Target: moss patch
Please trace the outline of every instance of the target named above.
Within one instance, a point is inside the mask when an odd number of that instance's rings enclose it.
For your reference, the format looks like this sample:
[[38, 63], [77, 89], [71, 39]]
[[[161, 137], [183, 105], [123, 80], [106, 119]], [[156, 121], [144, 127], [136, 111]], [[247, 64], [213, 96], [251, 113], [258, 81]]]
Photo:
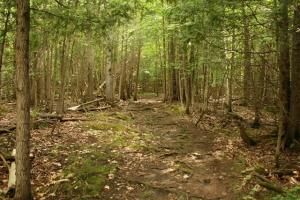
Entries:
[[142, 133], [140, 130], [133, 126], [133, 119], [128, 115], [123, 113], [117, 112], [112, 113], [100, 113], [89, 116], [92, 121], [83, 122], [82, 126], [87, 130], [92, 131], [94, 136], [98, 138], [99, 141], [108, 149], [115, 149], [128, 148], [134, 150], [141, 150], [143, 151], [148, 149], [150, 145], [149, 144], [153, 139], [153, 135], [149, 133]]
[[86, 122], [84, 125], [85, 128], [94, 130], [107, 131], [109, 130], [114, 131], [124, 131], [128, 130], [128, 127], [126, 125], [120, 124], [111, 123], [107, 122], [93, 121], [91, 122]]
[[63, 178], [69, 180], [69, 181], [56, 185], [56, 188], [52, 188], [56, 191], [62, 196], [66, 195], [70, 198], [75, 199], [91, 199], [99, 197], [104, 187], [107, 180], [108, 174], [115, 173], [116, 167], [108, 162], [109, 157], [111, 157], [114, 155], [108, 155], [105, 153], [99, 152], [95, 150], [91, 150], [88, 152], [81, 152], [71, 155], [68, 159], [67, 166], [63, 170]]
[[293, 188], [292, 188], [288, 190], [285, 194], [277, 195], [271, 199], [274, 200], [299, 200], [300, 198], [300, 186], [298, 186]]
[[181, 115], [185, 114], [185, 109], [182, 105], [178, 104], [173, 104], [168, 107], [168, 111], [172, 113], [173, 114]]

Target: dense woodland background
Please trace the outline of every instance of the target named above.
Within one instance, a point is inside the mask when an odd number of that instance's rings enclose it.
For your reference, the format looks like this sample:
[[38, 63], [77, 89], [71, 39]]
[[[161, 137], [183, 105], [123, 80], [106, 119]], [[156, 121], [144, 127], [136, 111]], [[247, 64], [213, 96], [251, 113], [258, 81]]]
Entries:
[[[222, 110], [230, 118], [237, 119], [242, 139], [249, 145], [256, 143], [244, 130], [244, 121], [235, 111], [241, 106], [246, 107], [254, 113], [251, 124], [255, 128], [259, 128], [262, 123], [263, 113], [267, 112], [272, 115], [271, 120], [278, 138], [274, 158], [274, 165], [280, 166], [280, 152], [299, 146], [300, 126], [300, 1], [294, 0], [175, 0], [30, 0], [30, 6], [29, 81], [30, 89], [29, 94], [31, 110], [47, 113], [63, 114], [68, 108], [103, 97], [109, 102], [124, 101], [132, 99], [136, 101], [141, 96], [161, 97], [166, 104], [180, 102], [186, 113], [198, 119], [198, 123], [206, 112], [213, 110]], [[16, 9], [16, 2], [11, 0], [0, 1], [0, 97], [2, 102], [14, 102], [16, 98], [16, 58], [19, 53], [15, 51], [16, 39], [16, 15], [21, 11]]]

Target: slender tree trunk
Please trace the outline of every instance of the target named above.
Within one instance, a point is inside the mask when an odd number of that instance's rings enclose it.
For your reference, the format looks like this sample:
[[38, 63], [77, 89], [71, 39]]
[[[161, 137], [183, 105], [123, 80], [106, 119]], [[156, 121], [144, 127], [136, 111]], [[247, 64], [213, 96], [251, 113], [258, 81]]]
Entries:
[[246, 13], [246, 6], [244, 0], [243, 1], [243, 8], [242, 10], [243, 14], [244, 38], [244, 64], [243, 83], [243, 89], [244, 103], [246, 106], [249, 102], [250, 98], [250, 93], [251, 73], [251, 44], [250, 38], [251, 40], [249, 25], [249, 21], [248, 17]]
[[54, 107], [55, 99], [57, 88], [57, 83], [55, 77], [57, 77], [58, 70], [59, 66], [58, 68], [59, 52], [59, 46], [57, 43], [54, 47], [54, 55], [53, 66], [52, 81], [53, 81], [52, 86], [52, 91], [51, 100], [52, 104], [51, 102], [53, 109]]
[[[162, 52], [163, 50], [163, 56], [162, 60], [163, 66], [162, 64], [163, 70], [163, 85], [164, 97], [164, 101], [167, 101], [168, 97], [167, 86], [167, 57], [166, 40], [166, 35], [165, 30], [166, 24], [165, 26], [166, 20], [166, 19], [164, 15], [163, 14], [162, 23], [162, 36], [163, 42], [162, 40], [163, 46]], [[164, 9], [164, 0], [161, 0], [162, 6]]]
[[31, 165], [29, 156], [30, 152], [30, 99], [29, 76], [29, 42], [30, 20], [30, 11], [29, 0], [16, 0], [17, 8], [17, 14], [16, 21], [17, 19], [16, 32], [15, 50], [16, 56], [15, 55], [16, 69], [16, 77], [17, 115], [16, 143], [16, 193], [15, 200], [28, 200], [32, 199], [30, 175]]
[[122, 39], [122, 54], [124, 51], [123, 58], [123, 64], [121, 64], [120, 78], [119, 85], [119, 98], [123, 100], [126, 100], [126, 80], [127, 56], [127, 39], [125, 38], [127, 36], [123, 36], [125, 37]]
[[4, 28], [2, 32], [2, 39], [0, 45], [0, 100], [2, 97], [2, 71], [3, 61], [5, 46], [7, 33], [8, 31], [8, 25], [11, 12], [10, 11], [10, 7], [9, 5], [5, 20], [4, 24]]
[[52, 66], [51, 57], [51, 53], [52, 51], [50, 46], [47, 51], [47, 55], [45, 61], [45, 74], [44, 72], [45, 80], [45, 93], [46, 107], [48, 111], [51, 111], [50, 105], [51, 103], [51, 64]]
[[[184, 69], [185, 79], [184, 77], [185, 83], [185, 102], [185, 112], [186, 114], [190, 114], [191, 98], [191, 80], [190, 69], [189, 64], [192, 64], [188, 62], [188, 51], [186, 47], [184, 47], [183, 58]], [[192, 52], [191, 53], [192, 55]]]
[[59, 99], [57, 109], [57, 113], [59, 114], [63, 114], [64, 112], [64, 106], [65, 88], [65, 79], [66, 71], [65, 60], [66, 42], [66, 36], [64, 36], [62, 43], [61, 57], [60, 70], [60, 78], [59, 95]]
[[294, 13], [294, 23], [293, 38], [292, 57], [291, 68], [292, 66], [291, 81], [291, 106], [290, 110], [291, 114], [291, 121], [289, 135], [289, 142], [293, 142], [294, 137], [295, 138], [299, 139], [300, 133], [300, 77], [299, 79], [300, 73], [300, 31], [299, 33], [300, 27], [300, 3], [297, 4], [295, 8]]
[[232, 49], [231, 56], [230, 66], [228, 68], [228, 73], [226, 82], [227, 88], [227, 99], [226, 97], [227, 110], [228, 112], [232, 112], [232, 104], [233, 86], [233, 72], [235, 65], [235, 51], [234, 53], [236, 39], [235, 30], [233, 30], [232, 40], [232, 44], [231, 49]]
[[105, 91], [106, 99], [109, 101], [114, 101], [114, 92], [113, 81], [112, 64], [113, 60], [112, 49], [112, 45], [109, 45], [108, 50], [107, 57], [106, 74], [106, 87]]
[[[86, 63], [88, 68], [87, 71], [87, 84], [88, 82], [87, 88], [86, 99], [89, 101], [93, 99], [94, 83], [93, 69], [94, 65], [94, 52], [91, 46], [87, 48], [86, 53], [87, 63]], [[89, 44], [91, 45], [91, 41]]]
[[265, 75], [266, 61], [264, 56], [265, 55], [261, 56], [261, 66], [259, 70], [258, 71], [258, 79], [257, 84], [255, 84], [255, 81], [253, 77], [253, 85], [257, 85], [255, 86], [255, 90], [253, 92], [253, 93], [255, 96], [254, 103], [255, 103], [254, 107], [254, 111], [255, 115], [254, 120], [252, 126], [252, 128], [259, 128], [261, 124], [261, 109], [263, 108], [264, 102], [263, 98], [264, 92], [264, 85]]
[[192, 79], [194, 67], [195, 61], [195, 48], [194, 44], [191, 43], [190, 48], [189, 53], [186, 58], [188, 59], [187, 62], [188, 66], [186, 66], [187, 68], [186, 75], [186, 87], [185, 91], [186, 95], [186, 114], [190, 114], [190, 108], [192, 105], [193, 87], [192, 88], [193, 77]]
[[139, 79], [140, 66], [141, 58], [142, 46], [143, 45], [139, 44], [138, 51], [137, 66], [136, 74], [135, 85], [134, 101], [138, 101], [137, 100], [138, 91]]
[[208, 105], [207, 106], [208, 98], [208, 92], [209, 78], [209, 74], [207, 64], [203, 64], [203, 84], [201, 85], [203, 85], [202, 89], [203, 87], [202, 92], [202, 101], [204, 109], [206, 109]]
[[277, 166], [280, 152], [280, 149], [287, 145], [290, 138], [288, 132], [289, 123], [290, 93], [290, 73], [289, 50], [289, 41], [288, 30], [289, 26], [288, 13], [288, 5], [289, 0], [280, 0], [279, 3], [278, 26], [279, 28], [279, 56], [278, 60], [279, 72], [279, 102], [280, 112], [279, 131], [276, 152], [276, 162]]
[[170, 37], [169, 46], [169, 100], [170, 102], [179, 100], [178, 99], [177, 88], [177, 82], [176, 78], [177, 70], [175, 69], [176, 59], [176, 48], [174, 35]]
[[31, 65], [33, 74], [31, 78], [31, 95], [32, 93], [31, 100], [31, 105], [35, 107], [37, 107], [38, 96], [37, 95], [38, 92], [36, 91], [38, 90], [37, 85], [38, 84], [37, 79], [38, 81], [37, 76], [37, 62], [38, 56], [37, 52], [35, 52], [33, 53], [32, 66]]

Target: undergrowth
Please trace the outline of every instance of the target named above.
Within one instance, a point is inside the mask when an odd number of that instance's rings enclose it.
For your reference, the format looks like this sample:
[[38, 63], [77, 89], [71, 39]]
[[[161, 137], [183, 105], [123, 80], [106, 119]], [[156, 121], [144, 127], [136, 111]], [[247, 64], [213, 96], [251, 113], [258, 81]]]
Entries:
[[65, 196], [66, 199], [72, 199], [76, 200], [83, 199], [93, 199], [99, 197], [104, 187], [107, 180], [108, 175], [115, 172], [116, 166], [108, 162], [108, 161], [112, 155], [108, 155], [107, 153], [99, 152], [94, 149], [87, 153], [81, 154], [74, 154], [69, 157], [67, 165], [63, 170], [63, 174], [64, 178], [70, 180], [56, 186], [58, 188], [53, 188], [53, 190], [61, 194], [60, 196]]
[[300, 186], [296, 186], [298, 187], [295, 187], [291, 189], [289, 189], [286, 193], [278, 195], [272, 198], [272, 200], [299, 200], [300, 198]]

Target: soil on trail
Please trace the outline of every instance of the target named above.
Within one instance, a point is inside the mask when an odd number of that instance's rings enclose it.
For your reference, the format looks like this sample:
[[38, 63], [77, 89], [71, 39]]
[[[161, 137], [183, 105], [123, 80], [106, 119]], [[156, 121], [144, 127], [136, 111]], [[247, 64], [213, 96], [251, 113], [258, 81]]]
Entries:
[[[35, 199], [44, 200], [94, 200], [98, 199], [106, 200], [227, 200], [242, 199], [240, 195], [242, 183], [241, 172], [245, 167], [240, 158], [241, 152], [237, 154], [231, 152], [233, 147], [240, 148], [238, 144], [233, 143], [232, 138], [234, 134], [239, 142], [239, 137], [235, 129], [223, 127], [221, 117], [213, 115], [207, 115], [196, 128], [190, 117], [185, 115], [179, 105], [169, 105], [157, 100], [144, 99], [137, 102], [122, 102], [116, 107], [102, 112], [72, 113], [66, 113], [65, 118], [79, 118], [84, 120], [50, 124], [44, 123], [32, 130], [32, 147], [31, 152], [34, 157], [32, 161], [32, 180]], [[15, 132], [0, 136], [1, 147], [0, 152], [11, 152], [15, 145]], [[4, 165], [0, 167], [0, 198], [7, 185], [8, 177], [8, 171]], [[1, 122], [14, 121], [16, 113], [12, 109], [6, 116], [1, 118]]]
[[121, 111], [133, 118], [133, 123], [141, 132], [141, 141], [151, 135], [151, 140], [146, 144], [147, 148], [141, 151], [130, 151], [125, 149], [122, 153], [123, 160], [118, 165], [118, 171], [113, 179], [107, 183], [107, 189], [103, 191], [101, 199], [130, 200], [140, 199], [143, 200], [183, 200], [187, 199], [200, 200], [231, 200], [236, 198], [233, 189], [238, 183], [238, 174], [235, 161], [231, 158], [225, 155], [222, 148], [217, 141], [221, 133], [217, 133], [209, 130], [203, 130], [195, 126], [188, 117], [170, 109], [170, 106], [158, 101], [144, 100], [135, 103], [131, 102]]

